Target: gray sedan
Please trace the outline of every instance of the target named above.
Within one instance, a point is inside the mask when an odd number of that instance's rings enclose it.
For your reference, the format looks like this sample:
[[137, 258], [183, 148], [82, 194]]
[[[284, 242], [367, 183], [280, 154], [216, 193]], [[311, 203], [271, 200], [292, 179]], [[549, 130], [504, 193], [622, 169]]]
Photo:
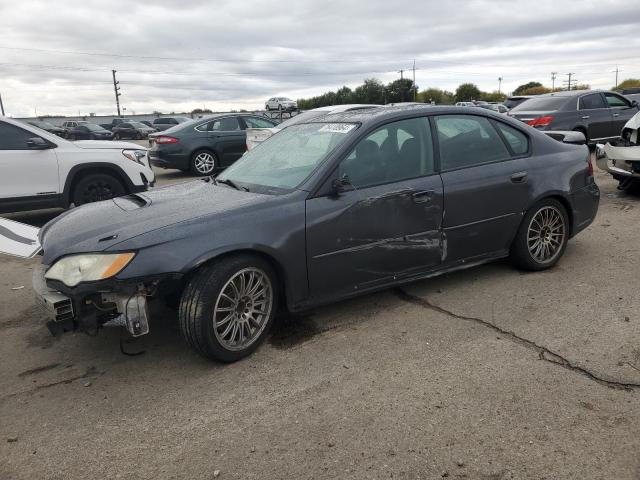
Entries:
[[509, 111], [509, 115], [530, 125], [540, 130], [570, 130], [579, 131], [583, 133], [589, 144], [593, 144], [597, 142], [617, 138], [626, 122], [638, 112], [638, 102], [629, 100], [622, 95], [608, 91], [586, 90], [576, 90], [551, 93], [532, 97]]
[[53, 310], [52, 331], [81, 330], [93, 333], [103, 326], [122, 326], [135, 336], [149, 332], [148, 299], [168, 297], [179, 303], [178, 321], [184, 338], [200, 355], [227, 363], [251, 354], [265, 337], [280, 307], [295, 311], [507, 257], [519, 268], [542, 271], [558, 263], [570, 239], [590, 224], [597, 213], [599, 196], [587, 147], [563, 144], [506, 116], [478, 108], [404, 106], [330, 114], [290, 126], [254, 148], [215, 179], [200, 180], [76, 208], [46, 225], [39, 234], [43, 249], [41, 276], [36, 275], [36, 288], [49, 305], [65, 305], [62, 311]]

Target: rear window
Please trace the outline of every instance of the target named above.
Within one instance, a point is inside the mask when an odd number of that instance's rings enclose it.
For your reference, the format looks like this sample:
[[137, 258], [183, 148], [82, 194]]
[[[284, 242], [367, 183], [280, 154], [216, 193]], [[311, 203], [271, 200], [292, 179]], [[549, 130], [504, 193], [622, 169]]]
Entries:
[[531, 98], [522, 104], [514, 108], [514, 111], [524, 110], [533, 111], [553, 111], [558, 110], [575, 97], [538, 97], [536, 98]]

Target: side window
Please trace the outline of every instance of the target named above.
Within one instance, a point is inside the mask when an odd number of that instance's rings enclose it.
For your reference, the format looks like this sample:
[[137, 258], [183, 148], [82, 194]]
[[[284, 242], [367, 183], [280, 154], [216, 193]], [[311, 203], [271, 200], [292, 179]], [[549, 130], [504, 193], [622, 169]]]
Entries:
[[240, 126], [238, 121], [236, 117], [228, 117], [217, 120], [213, 121], [209, 130], [212, 131], [231, 131], [240, 130]]
[[404, 180], [432, 174], [434, 169], [432, 141], [427, 118], [416, 118], [390, 123], [378, 129], [359, 142], [351, 153], [343, 160], [338, 168], [339, 177], [346, 176], [355, 188], [359, 188]]
[[440, 153], [441, 165], [442, 170], [449, 170], [502, 160], [510, 158], [510, 154], [505, 145], [487, 118], [479, 116], [463, 115], [442, 115], [435, 118]]
[[128, 123], [121, 123], [120, 126], [122, 128], [132, 128], [130, 124]]
[[37, 137], [38, 135], [4, 122], [0, 122], [0, 150], [27, 150], [27, 140], [30, 138]]
[[527, 153], [529, 149], [529, 141], [526, 135], [518, 130], [501, 122], [495, 122], [496, 127], [498, 128], [508, 143], [515, 156], [516, 155], [523, 155]]
[[627, 108], [631, 107], [630, 103], [626, 100], [619, 96], [608, 92], [606, 92], [605, 95], [609, 107], [614, 108]]
[[275, 125], [266, 119], [259, 118], [255, 117], [243, 117], [244, 120], [248, 128], [271, 128]]
[[601, 94], [598, 93], [582, 96], [579, 101], [581, 110], [593, 109], [608, 108], [604, 101]]

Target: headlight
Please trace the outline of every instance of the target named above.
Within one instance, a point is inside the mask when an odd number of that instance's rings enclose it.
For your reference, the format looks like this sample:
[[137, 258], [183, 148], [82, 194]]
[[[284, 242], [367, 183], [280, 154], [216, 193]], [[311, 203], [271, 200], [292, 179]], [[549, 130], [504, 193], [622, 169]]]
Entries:
[[45, 278], [49, 279], [62, 281], [66, 286], [73, 287], [82, 282], [95, 281], [105, 279], [112, 277], [121, 271], [134, 257], [136, 253], [130, 252], [131, 253], [109, 254], [82, 254], [65, 257], [56, 262], [45, 274]]
[[122, 153], [125, 157], [142, 165], [144, 165], [143, 161], [142, 163], [142, 158], [143, 158], [147, 155], [146, 151], [142, 150], [123, 150]]

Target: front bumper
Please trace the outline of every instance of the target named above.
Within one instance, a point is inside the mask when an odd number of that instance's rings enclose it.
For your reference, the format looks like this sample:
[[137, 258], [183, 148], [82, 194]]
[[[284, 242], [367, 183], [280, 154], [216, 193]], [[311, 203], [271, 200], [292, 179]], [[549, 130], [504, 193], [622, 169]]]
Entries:
[[607, 143], [606, 145], [596, 144], [596, 164], [600, 169], [609, 173], [619, 179], [631, 178], [636, 179], [640, 179], [640, 146], [617, 146]]
[[48, 282], [45, 278], [46, 266], [42, 265], [34, 270], [32, 280], [37, 302], [44, 310], [49, 318], [47, 326], [52, 335], [73, 331], [94, 332], [101, 327], [114, 326], [125, 327], [130, 334], [135, 337], [143, 335], [149, 332], [149, 317], [147, 299], [150, 293], [145, 284], [122, 284], [115, 288], [113, 283], [97, 282], [90, 288], [85, 285], [78, 289], [72, 289], [55, 284], [60, 282]]

